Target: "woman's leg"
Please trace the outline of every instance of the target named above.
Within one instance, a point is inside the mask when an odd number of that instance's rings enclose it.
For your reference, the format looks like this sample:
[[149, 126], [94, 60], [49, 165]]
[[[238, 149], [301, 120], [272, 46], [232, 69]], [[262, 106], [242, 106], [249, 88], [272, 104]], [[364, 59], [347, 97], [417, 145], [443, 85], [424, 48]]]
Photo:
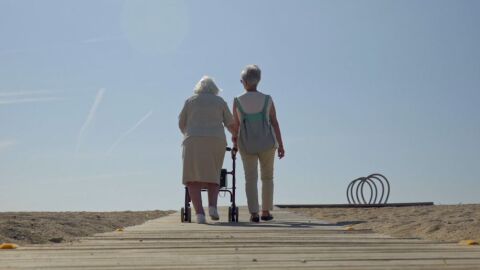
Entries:
[[196, 214], [204, 214], [204, 211], [202, 203], [201, 190], [202, 183], [196, 182], [188, 182], [187, 185], [190, 197], [193, 205], [196, 212]]
[[212, 183], [208, 183], [207, 185], [209, 204], [209, 214], [212, 220], [219, 220], [219, 216], [217, 208], [217, 202], [219, 190], [219, 184]]
[[245, 175], [245, 189], [247, 198], [247, 202], [250, 214], [255, 215], [259, 213], [258, 192], [257, 184], [258, 180], [258, 155], [251, 155], [243, 152], [240, 147], [240, 151]]
[[262, 186], [262, 216], [266, 216], [270, 215], [270, 212], [273, 208], [273, 195], [274, 185], [273, 181], [274, 175], [274, 170], [275, 148], [271, 149], [259, 154], [259, 158], [261, 174]]
[[207, 186], [208, 191], [208, 195], [209, 207], [217, 207], [218, 196], [219, 192], [219, 184], [212, 183], [208, 183]]

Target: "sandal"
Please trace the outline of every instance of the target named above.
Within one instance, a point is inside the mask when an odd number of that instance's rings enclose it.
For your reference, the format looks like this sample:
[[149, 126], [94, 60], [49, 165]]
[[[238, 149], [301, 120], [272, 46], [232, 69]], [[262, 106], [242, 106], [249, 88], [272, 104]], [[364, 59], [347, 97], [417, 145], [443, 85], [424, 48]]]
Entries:
[[261, 216], [261, 220], [266, 221], [268, 221], [273, 220], [273, 216], [270, 214], [266, 216]]
[[252, 214], [250, 217], [250, 222], [258, 223], [260, 222], [260, 218], [259, 218], [258, 214]]

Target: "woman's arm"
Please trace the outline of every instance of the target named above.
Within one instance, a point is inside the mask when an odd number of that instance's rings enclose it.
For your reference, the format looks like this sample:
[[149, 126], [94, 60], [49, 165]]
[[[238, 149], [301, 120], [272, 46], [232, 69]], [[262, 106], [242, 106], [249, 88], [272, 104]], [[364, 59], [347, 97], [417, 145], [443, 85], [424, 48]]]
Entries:
[[235, 125], [233, 121], [232, 123], [231, 123], [226, 126], [228, 131], [232, 134], [232, 137], [235, 136]]
[[272, 100], [272, 105], [270, 111], [270, 120], [272, 125], [274, 129], [275, 135], [279, 145], [278, 150], [278, 156], [280, 159], [284, 157], [285, 156], [285, 152], [279, 124], [278, 120], [276, 116], [276, 112], [275, 107], [273, 102]]
[[223, 120], [223, 124], [232, 135], [235, 134], [234, 131], [234, 122], [232, 114], [226, 102], [224, 102]]
[[232, 141], [234, 145], [234, 148], [238, 148], [237, 141], [238, 134], [240, 123], [239, 117], [238, 115], [235, 101], [234, 100], [232, 108], [233, 112], [233, 123], [232, 130], [233, 128], [232, 137]]
[[185, 102], [185, 103], [181, 112], [180, 111], [179, 120], [179, 124], [178, 122], [179, 128], [182, 134], [185, 134], [186, 130], [187, 120], [187, 102]]

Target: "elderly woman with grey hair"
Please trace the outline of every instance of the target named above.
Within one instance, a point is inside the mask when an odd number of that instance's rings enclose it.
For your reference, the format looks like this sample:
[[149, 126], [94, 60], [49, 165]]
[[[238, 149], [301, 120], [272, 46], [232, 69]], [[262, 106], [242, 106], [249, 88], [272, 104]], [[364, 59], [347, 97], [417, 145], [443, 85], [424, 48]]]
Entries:
[[[270, 212], [273, 208], [273, 196], [274, 160], [275, 152], [278, 151], [278, 156], [280, 159], [284, 157], [285, 153], [279, 125], [276, 114], [274, 103], [271, 97], [257, 90], [261, 77], [261, 69], [256, 65], [247, 65], [241, 73], [241, 82], [246, 92], [234, 99], [233, 110], [236, 133], [233, 138], [234, 142], [238, 142], [238, 148], [241, 155], [245, 173], [245, 178], [247, 201], [250, 214], [251, 214], [250, 221], [259, 223], [260, 219], [266, 221], [274, 219]], [[258, 164], [260, 164], [261, 177], [262, 183], [262, 212], [259, 217], [258, 189], [257, 191], [258, 173]]]
[[191, 199], [196, 212], [197, 223], [206, 223], [205, 215], [202, 203], [201, 192], [202, 188], [208, 188], [209, 210], [209, 214], [212, 220], [218, 220], [217, 201], [219, 190], [220, 173], [224, 158], [227, 143], [224, 128], [227, 127], [230, 132], [233, 133], [233, 118], [227, 104], [218, 94], [219, 90], [214, 81], [209, 76], [203, 76], [194, 89], [194, 95], [187, 99], [179, 116], [179, 128], [184, 136], [183, 143], [183, 184], [186, 185]]

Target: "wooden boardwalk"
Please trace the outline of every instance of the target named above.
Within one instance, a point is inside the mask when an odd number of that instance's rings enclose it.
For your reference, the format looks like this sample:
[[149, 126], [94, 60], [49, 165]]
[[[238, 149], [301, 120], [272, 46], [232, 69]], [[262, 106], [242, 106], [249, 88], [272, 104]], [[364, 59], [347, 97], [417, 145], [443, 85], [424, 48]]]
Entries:
[[[21, 247], [15, 250], [0, 250], [0, 269], [171, 269], [403, 269], [480, 269], [480, 248], [476, 246], [465, 246], [412, 239], [400, 239], [365, 231], [348, 231], [342, 226], [328, 225], [323, 222], [291, 213], [281, 209], [274, 211], [275, 221], [256, 224], [241, 222], [237, 224], [229, 224], [224, 221], [203, 225], [193, 224], [181, 224], [178, 213], [148, 222], [142, 225], [127, 228], [122, 232], [114, 232], [101, 234], [70, 244], [58, 244]], [[246, 208], [240, 208], [240, 220], [248, 220]], [[222, 208], [221, 215], [222, 219], [226, 219], [226, 211]]]

